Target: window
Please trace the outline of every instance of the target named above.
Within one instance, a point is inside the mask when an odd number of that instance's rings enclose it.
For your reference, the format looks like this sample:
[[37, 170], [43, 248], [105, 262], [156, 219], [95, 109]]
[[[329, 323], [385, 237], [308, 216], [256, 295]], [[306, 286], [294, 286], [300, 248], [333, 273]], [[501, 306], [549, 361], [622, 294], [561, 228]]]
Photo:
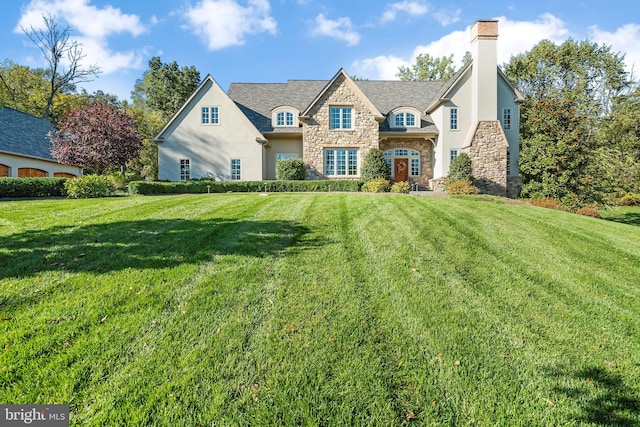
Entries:
[[397, 156], [408, 156], [408, 149], [397, 149], [394, 151], [394, 155]]
[[358, 176], [358, 149], [325, 149], [325, 169], [325, 175], [330, 176]]
[[276, 156], [276, 161], [294, 158], [298, 158], [298, 155], [294, 153], [277, 153]]
[[507, 176], [510, 176], [511, 174], [511, 155], [510, 150], [507, 150], [507, 154], [506, 158], [507, 162]]
[[503, 115], [502, 122], [504, 131], [505, 130], [510, 130], [511, 128], [511, 109], [509, 108], [504, 108], [503, 111]]
[[458, 130], [458, 109], [456, 108], [451, 108], [450, 111], [450, 129], [453, 130]]
[[241, 163], [240, 159], [232, 159], [231, 162], [231, 180], [240, 180], [241, 178]]
[[292, 112], [278, 112], [277, 115], [276, 126], [287, 126], [289, 127], [294, 125], [294, 117]]
[[410, 175], [413, 176], [419, 176], [420, 174], [420, 162], [419, 158], [411, 158], [411, 162]]
[[183, 182], [190, 179], [190, 160], [188, 159], [180, 159], [180, 178]]
[[395, 127], [415, 127], [415, 116], [413, 113], [407, 112], [400, 112], [402, 113], [397, 113], [395, 116]]
[[219, 107], [215, 106], [210, 107], [201, 107], [201, 125], [215, 125], [219, 124]]
[[458, 153], [458, 151], [456, 150], [450, 150], [450, 161], [452, 161], [457, 157]]
[[330, 107], [330, 129], [353, 129], [352, 116], [352, 107]]

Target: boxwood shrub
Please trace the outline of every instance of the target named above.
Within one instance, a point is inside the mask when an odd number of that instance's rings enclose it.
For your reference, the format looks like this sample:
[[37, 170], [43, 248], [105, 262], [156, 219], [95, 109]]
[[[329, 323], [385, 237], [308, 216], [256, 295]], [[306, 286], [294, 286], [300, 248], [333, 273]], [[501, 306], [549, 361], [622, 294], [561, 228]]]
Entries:
[[6, 178], [0, 178], [0, 197], [40, 197], [65, 196], [66, 194], [64, 187], [65, 178]]
[[276, 164], [276, 180], [305, 180], [306, 173], [303, 160], [298, 158], [292, 158], [288, 159], [279, 160]]
[[109, 197], [115, 195], [116, 187], [111, 177], [102, 175], [86, 175], [81, 177], [68, 180], [64, 185], [68, 198], [90, 198]]
[[297, 181], [293, 180], [259, 181], [232, 181], [220, 182], [208, 180], [190, 180], [192, 181], [169, 182], [134, 181], [129, 184], [130, 194], [140, 194], [144, 195], [157, 194], [212, 193], [243, 192], [326, 192], [330, 191], [351, 192], [358, 192], [362, 184], [360, 181], [350, 180], [319, 180]]

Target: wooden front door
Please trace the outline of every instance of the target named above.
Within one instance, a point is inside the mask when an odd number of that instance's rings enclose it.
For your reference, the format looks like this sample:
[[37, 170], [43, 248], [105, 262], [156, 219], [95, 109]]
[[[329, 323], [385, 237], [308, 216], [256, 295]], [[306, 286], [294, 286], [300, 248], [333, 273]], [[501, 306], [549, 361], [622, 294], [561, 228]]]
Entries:
[[394, 181], [397, 182], [404, 182], [402, 181], [408, 182], [408, 158], [395, 158], [394, 161]]

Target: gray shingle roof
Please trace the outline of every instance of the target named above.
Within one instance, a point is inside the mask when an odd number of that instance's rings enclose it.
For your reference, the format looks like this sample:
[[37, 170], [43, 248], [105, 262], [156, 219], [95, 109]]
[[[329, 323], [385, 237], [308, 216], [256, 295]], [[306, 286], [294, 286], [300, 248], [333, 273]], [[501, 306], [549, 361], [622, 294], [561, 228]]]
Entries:
[[8, 107], [4, 107], [0, 109], [0, 151], [2, 151], [56, 161], [51, 154], [51, 144], [46, 134], [54, 129], [49, 121], [31, 115]]
[[[271, 120], [271, 112], [274, 108], [284, 105], [292, 106], [303, 112], [329, 82], [328, 80], [290, 80], [286, 83], [232, 83], [229, 88], [228, 95], [239, 107], [260, 132], [270, 132], [274, 130]], [[447, 82], [416, 82], [394, 81], [357, 81], [355, 82], [369, 100], [385, 115], [397, 107], [412, 107], [424, 112], [435, 100]], [[406, 130], [410, 132], [437, 131], [430, 117], [423, 114], [421, 128]], [[381, 126], [381, 131], [390, 130], [386, 120]]]

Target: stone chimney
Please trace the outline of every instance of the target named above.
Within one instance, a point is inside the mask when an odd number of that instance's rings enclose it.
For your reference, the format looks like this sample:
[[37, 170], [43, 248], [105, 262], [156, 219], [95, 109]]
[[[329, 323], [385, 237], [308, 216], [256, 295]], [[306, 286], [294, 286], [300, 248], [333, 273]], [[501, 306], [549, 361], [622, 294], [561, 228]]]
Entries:
[[472, 103], [471, 118], [472, 122], [481, 121], [493, 121], [497, 120], [497, 56], [498, 20], [478, 20], [471, 28], [471, 51], [473, 60], [472, 71]]

